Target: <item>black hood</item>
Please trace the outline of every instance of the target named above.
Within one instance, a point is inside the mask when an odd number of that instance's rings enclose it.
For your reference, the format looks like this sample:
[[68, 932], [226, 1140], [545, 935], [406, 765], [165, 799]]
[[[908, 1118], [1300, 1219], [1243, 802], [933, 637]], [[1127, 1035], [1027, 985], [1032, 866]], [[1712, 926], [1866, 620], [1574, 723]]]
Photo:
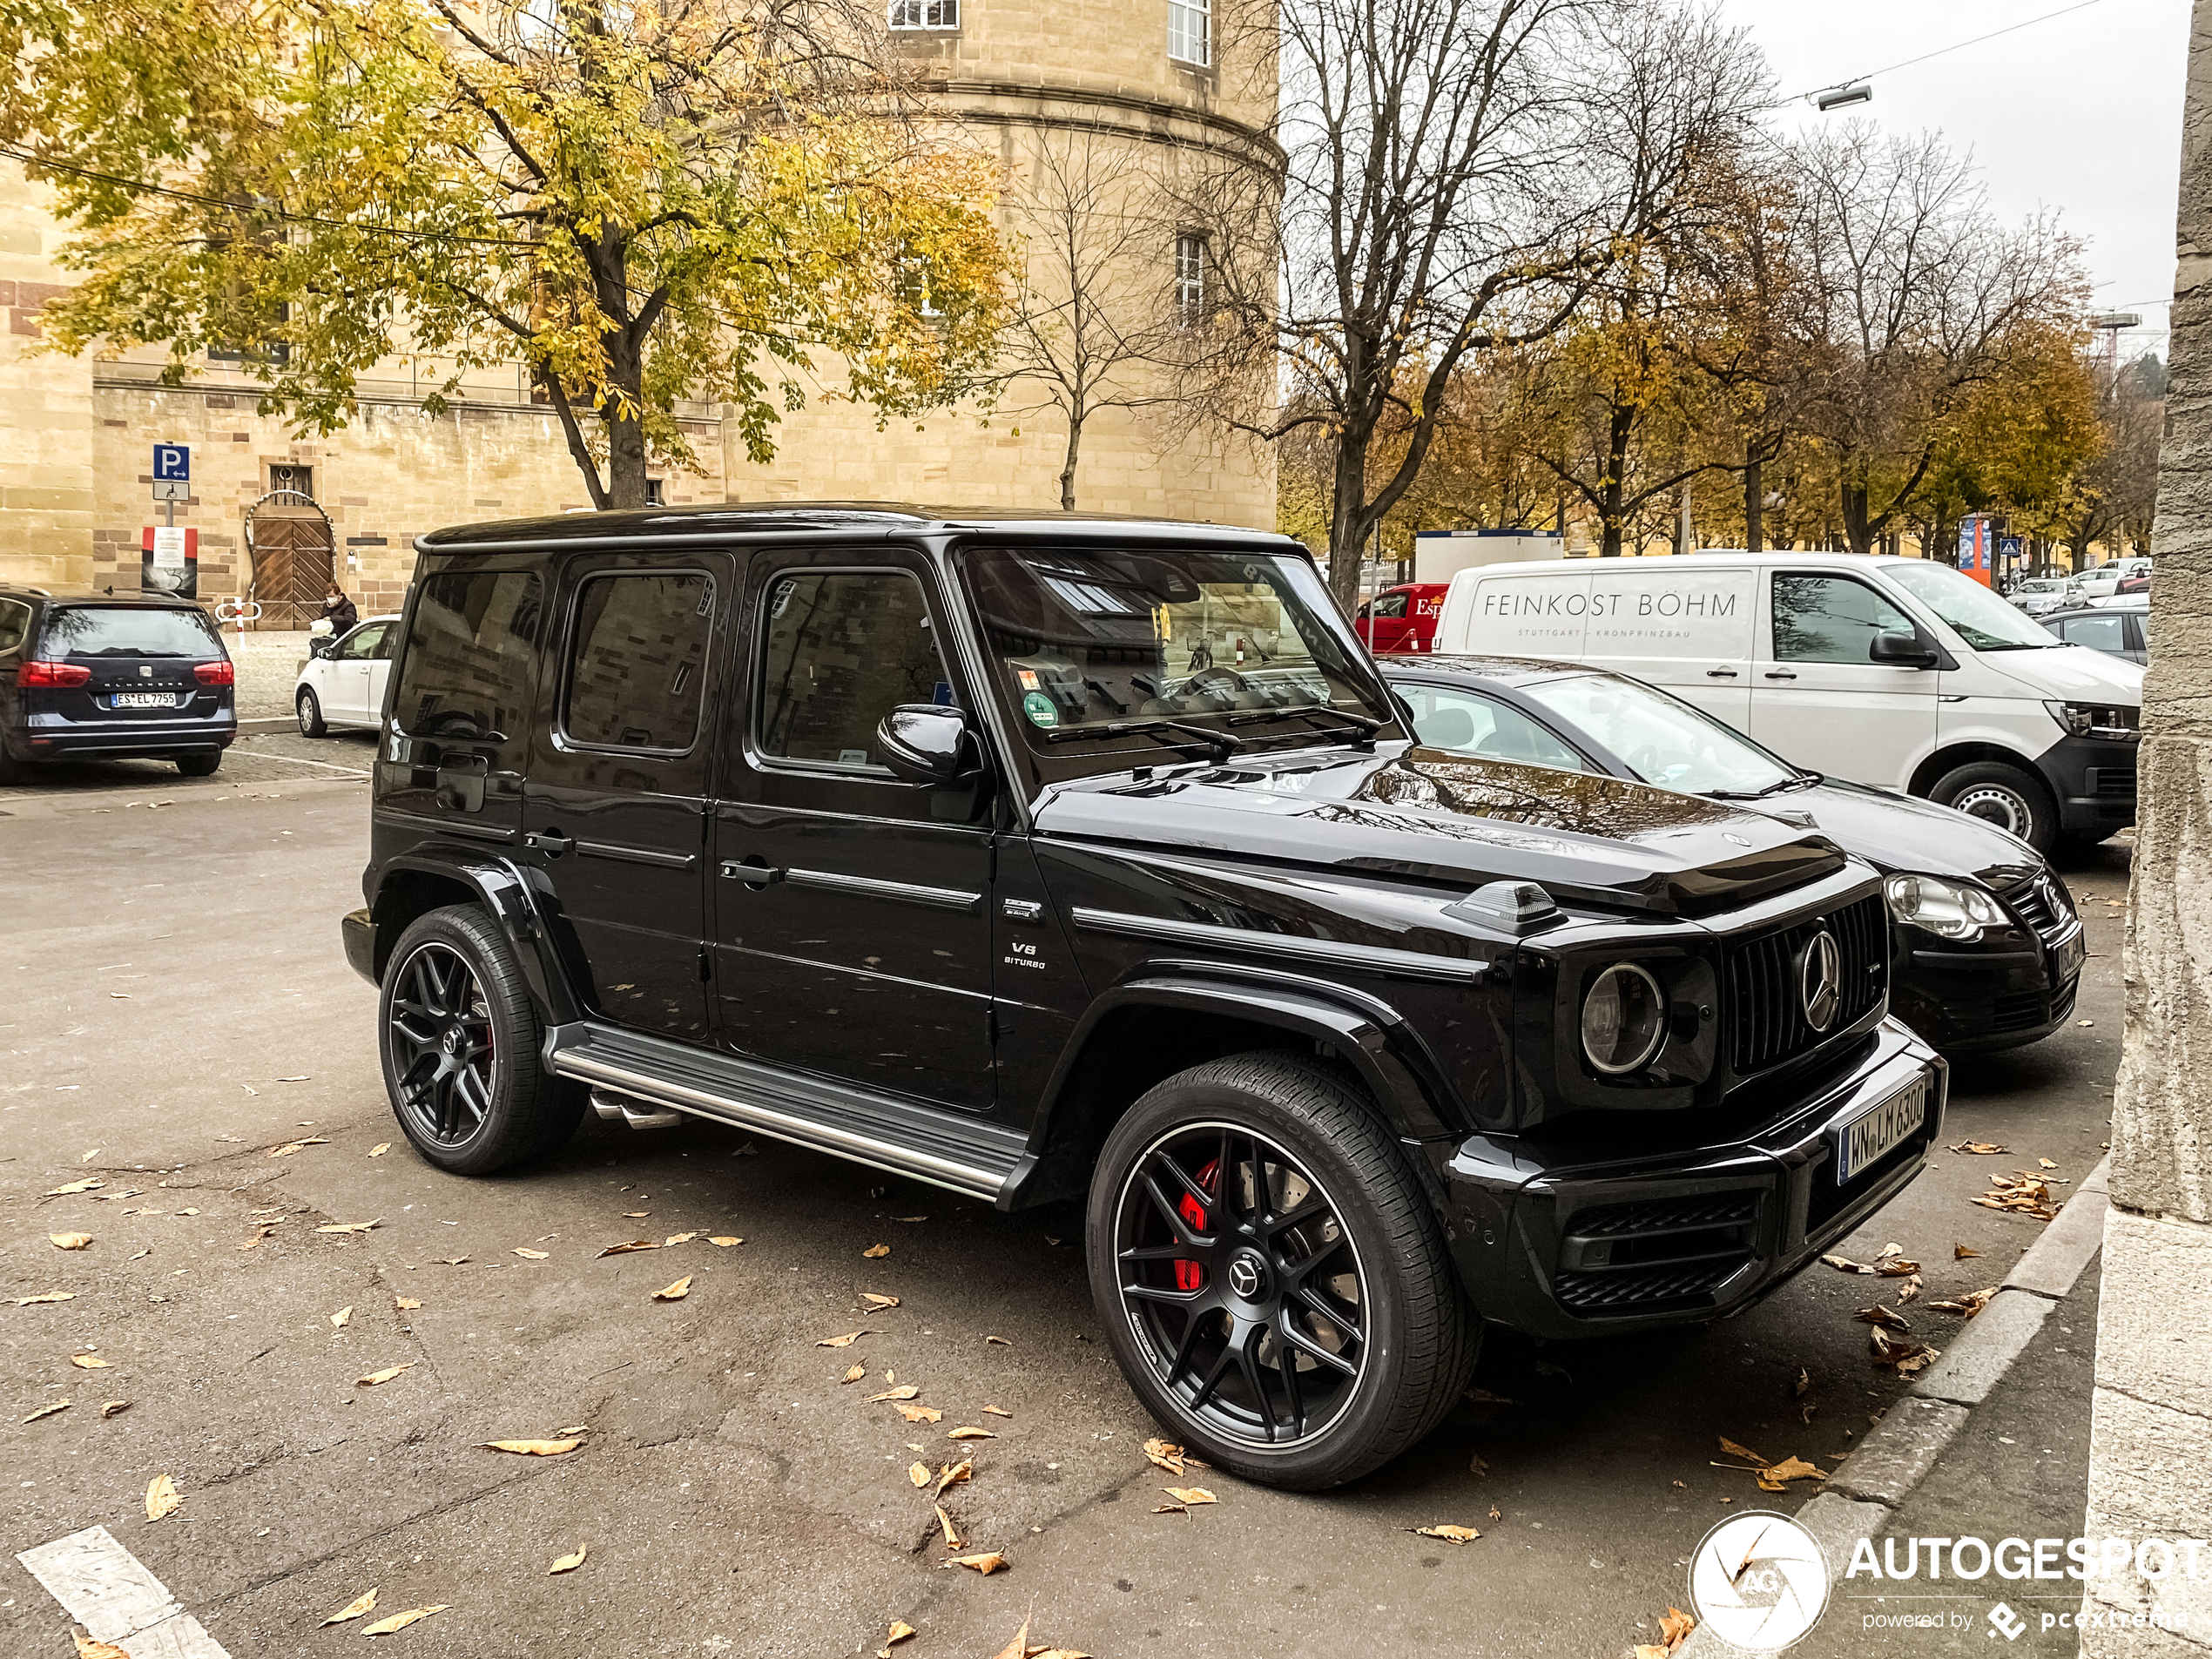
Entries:
[[1824, 833], [1762, 813], [1609, 777], [1482, 759], [1423, 747], [1387, 745], [1380, 754], [1246, 760], [1136, 783], [1125, 773], [1059, 786], [1039, 799], [1035, 818], [1041, 835], [1243, 857], [1405, 879], [1467, 890], [1500, 879], [1540, 882], [1556, 897], [1673, 915], [1694, 915], [1785, 889], [1839, 869], [1845, 857]]
[[1788, 822], [1820, 831], [1839, 846], [1884, 871], [1973, 878], [2000, 888], [2047, 867], [2041, 857], [2025, 843], [1985, 820], [1932, 802], [1842, 780], [1824, 779], [1821, 784], [1769, 798], [1763, 809]]

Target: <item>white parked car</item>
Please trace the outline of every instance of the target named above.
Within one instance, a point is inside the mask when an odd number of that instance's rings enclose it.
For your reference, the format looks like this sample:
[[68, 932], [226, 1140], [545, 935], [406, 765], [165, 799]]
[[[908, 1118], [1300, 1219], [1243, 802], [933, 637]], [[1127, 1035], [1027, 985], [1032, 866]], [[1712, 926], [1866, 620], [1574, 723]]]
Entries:
[[336, 727], [375, 727], [380, 724], [401, 616], [395, 613], [369, 617], [335, 639], [318, 639], [310, 645], [311, 655], [300, 666], [295, 687], [294, 702], [300, 729], [305, 736], [320, 738]]
[[2006, 597], [2014, 606], [2031, 617], [2040, 617], [2063, 605], [2068, 600], [2067, 580], [2061, 577], [2033, 577], [2019, 582]]

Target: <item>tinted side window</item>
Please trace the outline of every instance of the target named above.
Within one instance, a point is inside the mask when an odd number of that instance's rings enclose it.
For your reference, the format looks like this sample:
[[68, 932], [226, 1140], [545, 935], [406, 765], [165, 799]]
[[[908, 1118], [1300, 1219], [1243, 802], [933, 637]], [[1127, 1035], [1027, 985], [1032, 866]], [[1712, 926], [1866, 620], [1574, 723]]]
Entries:
[[2067, 639], [2071, 643], [2101, 651], [2116, 653], [2132, 649], [2124, 617], [2118, 614], [2073, 617], [2065, 624]]
[[756, 742], [761, 753], [772, 757], [851, 765], [876, 765], [875, 731], [881, 718], [899, 704], [952, 702], [949, 682], [936, 645], [920, 582], [907, 571], [794, 571], [774, 579], [766, 590]]
[[578, 745], [679, 752], [689, 750], [696, 737], [714, 604], [713, 581], [700, 571], [593, 576], [579, 590], [566, 673], [565, 735]]
[[1841, 576], [1775, 574], [1772, 583], [1772, 616], [1775, 656], [1779, 660], [1863, 664], [1869, 662], [1872, 637], [1881, 632], [1918, 633], [1913, 622], [1866, 584]]
[[0, 653], [12, 652], [21, 646], [27, 634], [32, 616], [30, 607], [15, 601], [0, 601]]
[[1406, 615], [1407, 596], [1403, 593], [1390, 593], [1378, 597], [1372, 604], [1371, 615], [1376, 618], [1387, 619], [1402, 618]]
[[516, 738], [526, 723], [541, 609], [541, 585], [535, 573], [514, 571], [438, 574], [422, 583], [417, 597], [414, 625], [394, 706], [394, 718], [406, 735], [482, 740], [494, 732]]

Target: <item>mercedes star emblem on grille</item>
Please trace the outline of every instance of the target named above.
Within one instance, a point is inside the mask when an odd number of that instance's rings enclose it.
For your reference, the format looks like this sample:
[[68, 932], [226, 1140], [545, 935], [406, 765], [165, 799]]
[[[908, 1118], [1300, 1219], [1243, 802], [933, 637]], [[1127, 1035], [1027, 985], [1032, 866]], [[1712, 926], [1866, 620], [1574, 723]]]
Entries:
[[1841, 954], [1834, 935], [1824, 928], [1808, 941], [1799, 961], [1800, 997], [1807, 1023], [1817, 1032], [1825, 1033], [1833, 1025], [1841, 1006], [1842, 978]]

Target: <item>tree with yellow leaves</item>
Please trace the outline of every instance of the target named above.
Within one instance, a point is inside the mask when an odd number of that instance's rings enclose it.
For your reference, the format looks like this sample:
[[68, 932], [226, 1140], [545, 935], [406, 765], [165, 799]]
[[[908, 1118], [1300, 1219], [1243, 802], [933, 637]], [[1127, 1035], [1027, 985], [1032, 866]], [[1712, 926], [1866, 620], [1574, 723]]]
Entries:
[[357, 376], [388, 354], [428, 353], [454, 366], [422, 401], [438, 410], [469, 369], [518, 362], [556, 414], [597, 507], [644, 505], [649, 453], [681, 466], [691, 455], [672, 410], [681, 397], [729, 404], [754, 460], [770, 458], [779, 413], [799, 407], [808, 374], [834, 359], [853, 395], [889, 415], [946, 402], [991, 347], [1004, 256], [989, 217], [995, 180], [988, 167], [935, 141], [884, 39], [882, 12], [861, 0], [0, 0], [0, 37], [17, 71], [0, 96], [0, 142], [57, 194], [84, 282], [43, 314], [49, 347], [73, 353], [99, 341], [167, 345], [166, 383], [179, 384], [200, 349], [238, 353], [263, 385], [263, 408], [327, 433], [351, 414]]

